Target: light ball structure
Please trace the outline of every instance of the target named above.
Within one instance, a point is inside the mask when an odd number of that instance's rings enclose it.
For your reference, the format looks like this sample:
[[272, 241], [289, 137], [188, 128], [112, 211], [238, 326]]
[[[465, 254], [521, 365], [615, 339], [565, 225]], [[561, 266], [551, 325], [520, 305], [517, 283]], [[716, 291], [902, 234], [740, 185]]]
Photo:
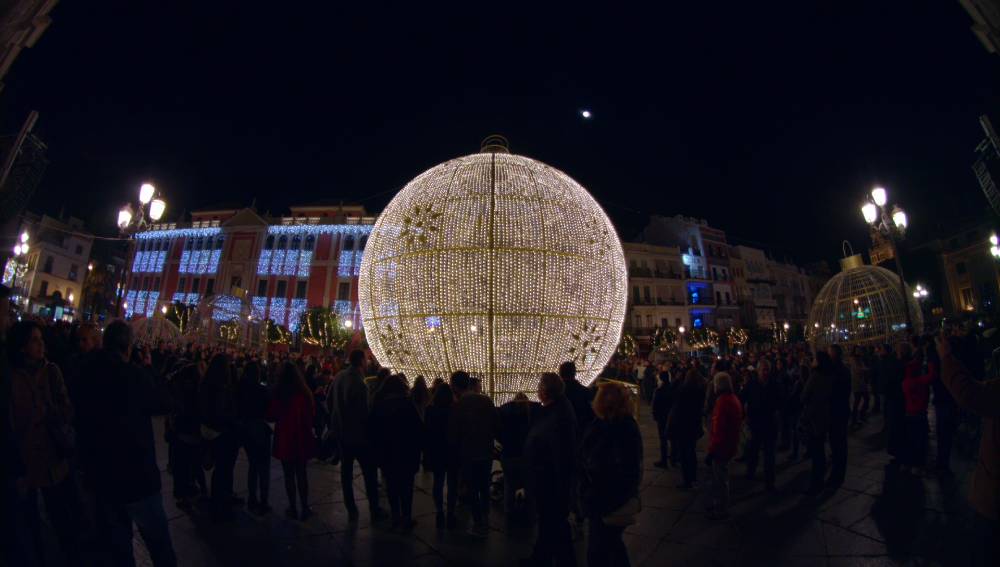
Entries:
[[909, 291], [901, 294], [899, 276], [888, 270], [877, 266], [865, 265], [860, 255], [853, 255], [841, 260], [842, 271], [831, 278], [816, 295], [805, 330], [808, 338], [813, 345], [820, 348], [833, 344], [854, 345], [867, 345], [896, 342], [905, 338], [909, 333], [907, 325], [907, 308], [912, 318], [915, 333], [921, 333], [923, 325], [920, 307]]
[[611, 221], [590, 194], [565, 173], [533, 159], [508, 153], [505, 139], [492, 137], [483, 142], [483, 151], [437, 165], [412, 180], [395, 196], [376, 221], [365, 249], [359, 279], [359, 306], [367, 342], [380, 364], [409, 377], [445, 378], [460, 368], [481, 379], [482, 391], [501, 402], [521, 391], [533, 396], [541, 373], [555, 371], [563, 361], [575, 361], [581, 383], [590, 384], [606, 365], [619, 343], [627, 303], [627, 270], [622, 247]]

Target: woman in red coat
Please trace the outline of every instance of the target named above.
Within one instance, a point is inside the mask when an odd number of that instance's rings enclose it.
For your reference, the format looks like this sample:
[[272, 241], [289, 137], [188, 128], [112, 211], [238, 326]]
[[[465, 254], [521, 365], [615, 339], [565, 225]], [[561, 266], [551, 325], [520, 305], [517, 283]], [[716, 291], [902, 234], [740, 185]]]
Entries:
[[929, 429], [927, 412], [930, 393], [930, 385], [937, 377], [939, 370], [939, 360], [933, 348], [928, 348], [929, 344], [924, 344], [911, 361], [905, 365], [904, 378], [902, 386], [905, 405], [905, 451], [901, 469], [904, 472], [919, 473], [920, 469], [925, 466]]
[[[285, 486], [289, 503], [286, 515], [294, 519], [306, 519], [313, 513], [308, 505], [308, 483], [306, 473], [306, 462], [315, 455], [317, 447], [313, 429], [315, 413], [315, 406], [312, 394], [296, 365], [286, 362], [282, 367], [274, 399], [270, 403], [268, 410], [268, 418], [276, 423], [273, 456], [282, 462]], [[301, 517], [296, 508], [296, 488], [301, 506]]]
[[712, 470], [712, 505], [711, 518], [722, 519], [728, 516], [727, 512], [729, 491], [728, 476], [728, 463], [736, 455], [739, 445], [741, 424], [743, 420], [743, 407], [733, 391], [732, 379], [728, 373], [720, 372], [714, 376], [714, 387], [716, 398], [711, 418], [711, 428], [707, 459], [710, 463]]

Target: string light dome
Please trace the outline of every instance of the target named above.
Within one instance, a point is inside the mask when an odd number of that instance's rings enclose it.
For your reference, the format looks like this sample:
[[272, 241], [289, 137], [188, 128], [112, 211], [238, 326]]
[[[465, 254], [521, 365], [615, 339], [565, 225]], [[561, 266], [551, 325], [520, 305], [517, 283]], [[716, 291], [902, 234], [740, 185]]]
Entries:
[[895, 273], [877, 266], [865, 265], [860, 255], [852, 255], [841, 260], [842, 271], [831, 278], [815, 297], [806, 328], [807, 337], [816, 346], [821, 348], [834, 343], [854, 345], [893, 343], [907, 336], [907, 309], [909, 309], [916, 332], [921, 332], [923, 327], [922, 316], [919, 306], [909, 291], [901, 297], [899, 277]]
[[359, 279], [359, 305], [367, 342], [379, 363], [412, 379], [418, 375], [444, 378], [459, 368], [482, 380], [482, 390], [500, 403], [521, 391], [533, 396], [541, 372], [555, 371], [562, 361], [575, 360], [581, 382], [588, 385], [600, 373], [618, 345], [626, 309], [627, 271], [622, 247], [611, 221], [590, 194], [567, 174], [533, 159], [507, 153], [506, 140], [495, 135], [483, 142], [483, 152], [443, 162], [416, 177], [397, 194], [376, 221], [365, 249]]

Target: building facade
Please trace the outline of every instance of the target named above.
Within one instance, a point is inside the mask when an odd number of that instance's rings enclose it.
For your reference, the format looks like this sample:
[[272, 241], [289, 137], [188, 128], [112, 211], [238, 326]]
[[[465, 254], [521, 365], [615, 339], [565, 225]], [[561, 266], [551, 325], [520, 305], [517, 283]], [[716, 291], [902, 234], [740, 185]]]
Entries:
[[23, 215], [17, 234], [27, 233], [29, 237], [29, 252], [23, 260], [27, 263], [21, 276], [15, 274], [17, 259], [8, 259], [4, 272], [3, 283], [13, 288], [22, 309], [27, 313], [55, 319], [72, 321], [81, 302], [83, 285], [94, 239], [81, 220], [73, 217], [59, 219], [45, 215], [37, 215], [29, 212]]
[[973, 226], [940, 241], [940, 257], [947, 288], [942, 302], [945, 312], [952, 314], [977, 312], [982, 313], [996, 312], [1000, 295], [1000, 272], [998, 272], [998, 262], [990, 253], [990, 230], [986, 223], [978, 226]]
[[732, 274], [730, 249], [724, 231], [709, 226], [707, 221], [678, 215], [673, 217], [652, 216], [641, 236], [642, 241], [653, 245], [675, 247], [680, 251], [683, 268], [685, 293], [688, 309], [688, 317], [691, 329], [707, 326], [723, 329], [739, 325], [739, 308]]
[[660, 246], [640, 243], [623, 243], [629, 274], [629, 299], [625, 323], [625, 331], [646, 342], [656, 327], [669, 327], [690, 326], [686, 283], [680, 251], [677, 247]]
[[243, 300], [250, 302], [252, 317], [261, 320], [270, 320], [293, 331], [297, 330], [302, 314], [311, 307], [332, 307], [346, 319], [360, 326], [357, 308], [357, 282], [363, 251], [375, 219], [359, 206], [334, 205], [292, 207], [288, 216], [266, 217], [249, 208], [192, 212], [190, 224], [158, 224], [136, 235], [136, 246], [128, 265], [130, 270], [125, 293], [126, 316], [131, 317], [149, 317], [164, 306], [173, 303], [196, 306], [210, 300], [214, 306], [212, 317], [224, 317]]
[[771, 261], [769, 267], [774, 283], [772, 289], [772, 295], [775, 305], [775, 322], [779, 325], [786, 323], [799, 330], [803, 329], [808, 318], [813, 296], [810, 290], [809, 278], [805, 271], [797, 266], [786, 262]]
[[773, 293], [774, 279], [770, 269], [770, 261], [763, 250], [747, 246], [739, 245], [731, 247], [731, 255], [738, 260], [738, 279], [736, 284], [741, 290], [741, 302], [740, 307], [742, 324], [747, 327], [766, 328], [774, 328], [776, 321], [776, 311], [777, 305]]

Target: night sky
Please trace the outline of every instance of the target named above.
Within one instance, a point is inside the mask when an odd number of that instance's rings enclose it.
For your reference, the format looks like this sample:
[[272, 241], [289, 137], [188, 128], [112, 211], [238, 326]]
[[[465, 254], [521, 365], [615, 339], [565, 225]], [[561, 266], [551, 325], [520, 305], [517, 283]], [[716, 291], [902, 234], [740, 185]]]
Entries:
[[[95, 230], [111, 235], [116, 209], [151, 178], [168, 198], [168, 216], [221, 204], [257, 205], [278, 215], [294, 204], [333, 199], [360, 202], [376, 213], [406, 181], [439, 162], [478, 150], [480, 139], [494, 132], [508, 136], [512, 150], [561, 168], [594, 193], [627, 239], [639, 232], [648, 213], [693, 215], [726, 230], [733, 241], [756, 244], [802, 261], [838, 257], [842, 238], [862, 249], [866, 237], [857, 204], [873, 183], [882, 183], [911, 214], [912, 225], [925, 228], [983, 212], [986, 204], [970, 168], [982, 134], [976, 117], [989, 112], [1000, 127], [1000, 57], [988, 55], [969, 30], [971, 20], [956, 1], [900, 1], [751, 3], [660, 8], [611, 3], [595, 9], [576, 2], [559, 7], [546, 3], [468, 2], [437, 11], [428, 3], [386, 4], [329, 2], [295, 8], [287, 3], [164, 2], [60, 2], [40, 43], [17, 59], [0, 94], [0, 118], [7, 133], [13, 131], [31, 108], [42, 114], [36, 130], [49, 146], [50, 166], [31, 208], [57, 214], [61, 206], [90, 221]], [[584, 107], [594, 113], [588, 122], [578, 115]]]

